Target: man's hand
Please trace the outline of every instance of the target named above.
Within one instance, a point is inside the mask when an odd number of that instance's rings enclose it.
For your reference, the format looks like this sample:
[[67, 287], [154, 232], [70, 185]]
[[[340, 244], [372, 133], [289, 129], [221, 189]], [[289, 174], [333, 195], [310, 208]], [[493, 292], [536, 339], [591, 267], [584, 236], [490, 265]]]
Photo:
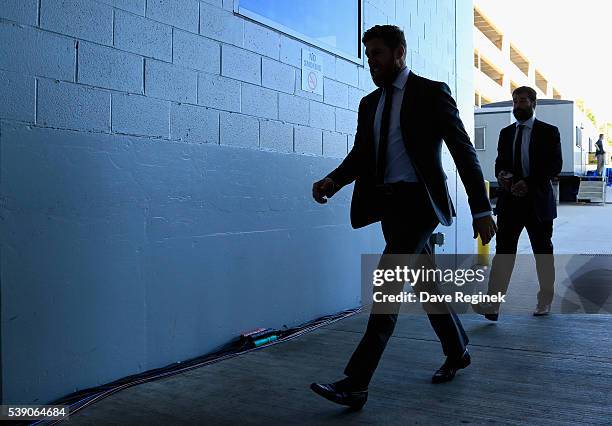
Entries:
[[326, 197], [329, 198], [335, 194], [336, 190], [336, 185], [334, 181], [330, 178], [327, 177], [323, 179], [318, 181], [313, 184], [312, 191], [313, 197], [316, 202], [324, 205], [327, 201]]
[[512, 195], [516, 196], [517, 197], [524, 197], [528, 192], [528, 187], [527, 183], [523, 180], [520, 180], [513, 185], [512, 184], [511, 191]]
[[498, 176], [498, 181], [499, 187], [507, 191], [511, 190], [513, 174], [509, 172], [501, 170]]
[[473, 238], [476, 239], [480, 235], [483, 245], [487, 245], [491, 240], [497, 231], [497, 226], [491, 215], [489, 215], [473, 220], [473, 229], [474, 233]]

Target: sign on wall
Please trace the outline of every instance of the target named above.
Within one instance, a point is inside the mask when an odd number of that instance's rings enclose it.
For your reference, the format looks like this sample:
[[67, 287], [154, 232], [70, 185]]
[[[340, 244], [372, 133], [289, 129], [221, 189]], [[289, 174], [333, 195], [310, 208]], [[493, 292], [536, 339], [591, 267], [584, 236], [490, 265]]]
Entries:
[[301, 69], [302, 73], [302, 91], [312, 92], [323, 96], [323, 76], [321, 58], [316, 52], [302, 48], [302, 65]]

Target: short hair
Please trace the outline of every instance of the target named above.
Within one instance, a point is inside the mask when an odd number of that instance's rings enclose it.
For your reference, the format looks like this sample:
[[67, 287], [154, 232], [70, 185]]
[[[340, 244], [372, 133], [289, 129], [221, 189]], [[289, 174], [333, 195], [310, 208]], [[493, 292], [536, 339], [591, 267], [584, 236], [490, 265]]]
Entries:
[[378, 38], [382, 39], [385, 44], [393, 50], [402, 45], [407, 52], [407, 45], [404, 33], [400, 28], [394, 25], [375, 25], [366, 31], [362, 38], [363, 45], [364, 44], [373, 39]]
[[526, 94], [528, 97], [532, 102], [536, 102], [537, 98], [537, 93], [533, 88], [526, 86], [521, 86], [515, 89], [514, 89], [512, 93], [512, 97], [516, 96], [514, 95]]

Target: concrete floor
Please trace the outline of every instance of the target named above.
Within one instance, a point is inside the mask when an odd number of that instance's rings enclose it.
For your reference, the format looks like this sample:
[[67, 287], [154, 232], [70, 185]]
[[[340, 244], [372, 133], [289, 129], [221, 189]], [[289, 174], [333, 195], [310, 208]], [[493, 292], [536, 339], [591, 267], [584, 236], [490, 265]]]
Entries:
[[[164, 425], [200, 424], [204, 425], [285, 424], [323, 425], [348, 424], [398, 425], [413, 424], [612, 424], [612, 315], [560, 314], [537, 318], [527, 314], [502, 315], [499, 323], [490, 323], [476, 315], [461, 315], [462, 320], [471, 340], [472, 365], [459, 373], [454, 381], [440, 385], [430, 384], [431, 373], [444, 361], [441, 349], [424, 315], [402, 315], [372, 382], [368, 402], [361, 412], [352, 412], [320, 398], [307, 388], [312, 381], [331, 381], [342, 377], [341, 371], [364, 331], [367, 315], [360, 314], [317, 330], [298, 338], [169, 378], [133, 387], [113, 395], [70, 417], [71, 425], [137, 424]], [[612, 253], [612, 206], [562, 205], [555, 226], [554, 242], [557, 253]], [[525, 293], [534, 304], [537, 285], [522, 279], [511, 287], [511, 293]], [[530, 253], [526, 232], [522, 237], [519, 252]]]
[[[553, 242], [556, 254], [572, 254], [585, 253], [589, 254], [600, 253], [612, 254], [612, 204], [560, 204], [558, 208], [558, 218], [554, 221]], [[532, 253], [527, 233], [524, 230], [519, 241], [518, 254]], [[607, 199], [612, 202], [612, 189]], [[495, 242], [494, 240], [491, 247], [494, 253]]]

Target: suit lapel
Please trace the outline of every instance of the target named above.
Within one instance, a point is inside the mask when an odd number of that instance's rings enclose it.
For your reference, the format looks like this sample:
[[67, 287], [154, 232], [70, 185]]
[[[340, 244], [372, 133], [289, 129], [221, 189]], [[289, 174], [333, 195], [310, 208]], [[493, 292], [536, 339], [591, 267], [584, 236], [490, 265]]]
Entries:
[[378, 88], [373, 94], [371, 100], [368, 105], [366, 113], [367, 115], [366, 121], [368, 125], [367, 134], [369, 139], [374, 145], [374, 126], [376, 111], [382, 95], [382, 89]]
[[513, 170], [514, 160], [514, 139], [516, 135], [516, 125], [514, 124], [506, 130], [506, 135], [504, 139], [505, 145], [503, 148], [505, 154], [506, 162], [506, 167], [509, 170]]
[[529, 160], [530, 170], [531, 172], [532, 159], [536, 158], [535, 157], [535, 153], [534, 155], [536, 149], [535, 145], [536, 145], [538, 139], [539, 121], [535, 118], [534, 121], [532, 129], [530, 136], [529, 147]]
[[371, 152], [371, 157], [375, 163], [376, 155], [376, 146], [374, 136], [374, 125], [376, 112], [382, 93], [382, 89], [379, 88], [366, 98], [367, 102], [365, 105], [364, 118], [363, 124], [364, 128], [365, 143], [368, 145]]
[[416, 99], [418, 91], [418, 83], [416, 74], [410, 71], [404, 88], [404, 92], [400, 112], [400, 126], [406, 149], [410, 151], [411, 142], [415, 140], [414, 133], [418, 130], [418, 125], [412, 125], [411, 119], [415, 117], [414, 110], [416, 103]]
[[416, 87], [418, 83], [416, 76], [412, 71], [410, 71], [404, 88], [404, 95], [402, 100], [401, 109], [402, 113], [408, 114], [413, 109], [414, 105], [414, 96], [416, 93]]

